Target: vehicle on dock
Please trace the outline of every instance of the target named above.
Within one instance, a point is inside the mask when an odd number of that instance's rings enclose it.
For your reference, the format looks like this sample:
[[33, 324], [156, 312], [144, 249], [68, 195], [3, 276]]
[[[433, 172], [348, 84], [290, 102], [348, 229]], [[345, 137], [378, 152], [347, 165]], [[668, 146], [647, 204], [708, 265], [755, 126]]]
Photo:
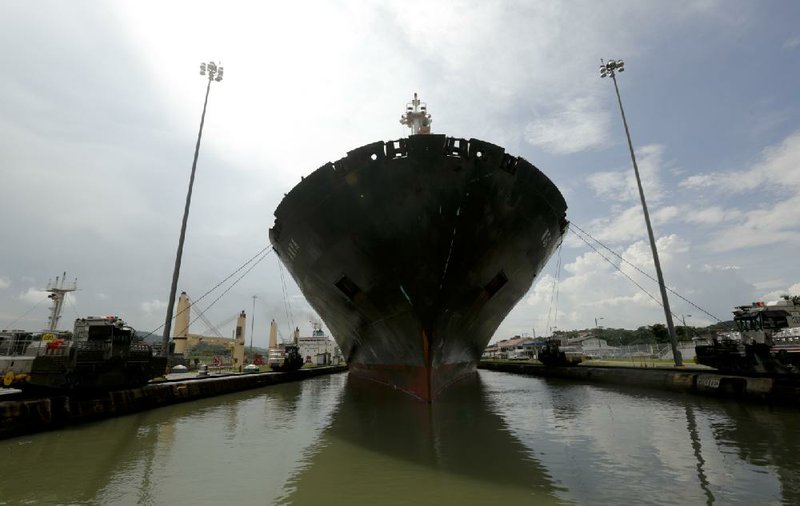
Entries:
[[32, 333], [20, 331], [3, 331], [0, 335], [0, 373], [5, 387], [26, 389], [87, 390], [105, 390], [143, 386], [153, 378], [163, 375], [166, 369], [166, 358], [155, 356], [152, 347], [135, 337], [135, 331], [117, 316], [79, 318], [75, 321], [73, 333], [57, 332]]
[[755, 302], [750, 305], [736, 307], [733, 312], [738, 333], [713, 338], [710, 343], [700, 344], [695, 347], [698, 363], [728, 372], [794, 374], [800, 373], [800, 296], [783, 296], [780, 300], [768, 303]]
[[586, 359], [585, 355], [580, 351], [571, 349], [571, 347], [566, 347], [562, 348], [560, 340], [556, 339], [549, 339], [538, 355], [538, 360], [543, 364], [547, 366], [575, 366], [582, 362]]
[[283, 343], [279, 345], [277, 338], [277, 325], [274, 319], [270, 323], [269, 346], [267, 360], [268, 365], [273, 371], [284, 372], [294, 371], [299, 369], [303, 366], [304, 362], [303, 358], [300, 353], [299, 340], [299, 328], [296, 328], [292, 334], [292, 341]]
[[281, 348], [277, 348], [269, 352], [269, 366], [273, 371], [286, 372], [298, 370], [303, 366], [304, 361], [299, 351], [299, 346], [292, 344], [284, 344]]

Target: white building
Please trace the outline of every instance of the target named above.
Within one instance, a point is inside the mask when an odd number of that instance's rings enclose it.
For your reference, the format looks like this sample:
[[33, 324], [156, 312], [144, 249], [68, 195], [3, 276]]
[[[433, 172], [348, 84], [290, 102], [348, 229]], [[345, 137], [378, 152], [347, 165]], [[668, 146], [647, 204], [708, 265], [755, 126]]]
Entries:
[[326, 335], [322, 330], [320, 325], [315, 323], [313, 332], [311, 336], [303, 337], [298, 337], [299, 352], [306, 364], [319, 365], [329, 365], [341, 362], [341, 353], [335, 342]]
[[579, 346], [585, 352], [591, 352], [591, 351], [608, 349], [609, 347], [606, 340], [594, 336], [588, 335], [569, 339], [567, 343], [568, 346]]

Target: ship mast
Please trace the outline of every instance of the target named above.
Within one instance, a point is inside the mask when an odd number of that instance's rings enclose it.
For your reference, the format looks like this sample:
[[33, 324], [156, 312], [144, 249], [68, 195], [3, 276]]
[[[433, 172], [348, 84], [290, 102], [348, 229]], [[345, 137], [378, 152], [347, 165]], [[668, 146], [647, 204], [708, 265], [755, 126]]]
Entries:
[[51, 295], [47, 296], [54, 302], [51, 308], [51, 313], [48, 319], [48, 331], [55, 331], [57, 327], [60, 318], [64, 300], [67, 293], [77, 290], [77, 279], [70, 285], [65, 285], [66, 272], [64, 272], [60, 280], [57, 275], [54, 283], [49, 280], [46, 290]]
[[401, 116], [400, 123], [409, 127], [412, 135], [423, 134], [430, 134], [431, 115], [427, 111], [427, 105], [419, 100], [417, 93], [415, 92], [412, 101], [406, 105], [406, 112]]

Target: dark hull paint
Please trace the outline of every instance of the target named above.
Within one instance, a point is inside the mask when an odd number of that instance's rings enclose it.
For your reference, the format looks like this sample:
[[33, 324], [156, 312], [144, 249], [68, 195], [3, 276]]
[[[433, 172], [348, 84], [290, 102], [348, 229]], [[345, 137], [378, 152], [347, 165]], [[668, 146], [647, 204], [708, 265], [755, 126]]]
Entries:
[[526, 292], [561, 240], [567, 226], [565, 200], [549, 179], [527, 161], [505, 154], [502, 148], [482, 141], [447, 138], [442, 135], [421, 135], [395, 141], [373, 143], [352, 151], [334, 164], [326, 164], [299, 183], [280, 203], [269, 239], [307, 299], [327, 324], [348, 362], [352, 373], [389, 385], [429, 401], [458, 379], [473, 373], [484, 348], [500, 323]]
[[16, 386], [22, 390], [33, 391], [63, 390], [68, 391], [103, 391], [142, 387], [153, 379], [164, 375], [167, 368], [167, 359], [163, 357], [145, 356], [127, 360], [117, 356], [106, 359], [90, 362], [77, 361], [77, 363], [70, 361], [68, 356], [39, 356], [34, 359], [29, 380]]

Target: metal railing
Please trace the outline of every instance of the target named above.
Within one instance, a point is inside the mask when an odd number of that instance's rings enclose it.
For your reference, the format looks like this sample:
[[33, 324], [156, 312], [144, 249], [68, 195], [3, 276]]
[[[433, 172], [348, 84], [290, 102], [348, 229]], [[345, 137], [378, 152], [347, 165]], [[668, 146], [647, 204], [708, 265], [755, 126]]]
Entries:
[[[101, 361], [112, 354], [112, 343], [101, 341], [81, 341], [65, 340], [60, 338], [44, 340], [38, 335], [2, 335], [0, 339], [0, 356], [11, 357], [17, 357], [60, 356], [69, 354], [72, 349], [76, 350], [82, 361], [91, 360]], [[134, 342], [129, 345], [123, 354], [134, 357], [150, 357], [152, 353], [151, 347], [143, 342]]]
[[[584, 349], [583, 353], [593, 358], [600, 359], [639, 359], [662, 360], [669, 360], [673, 358], [672, 348], [670, 343], [657, 343], [655, 344], [645, 344], [616, 346], [612, 346], [594, 349]], [[680, 344], [679, 349], [683, 358], [688, 359], [695, 357], [695, 349], [693, 343]]]

